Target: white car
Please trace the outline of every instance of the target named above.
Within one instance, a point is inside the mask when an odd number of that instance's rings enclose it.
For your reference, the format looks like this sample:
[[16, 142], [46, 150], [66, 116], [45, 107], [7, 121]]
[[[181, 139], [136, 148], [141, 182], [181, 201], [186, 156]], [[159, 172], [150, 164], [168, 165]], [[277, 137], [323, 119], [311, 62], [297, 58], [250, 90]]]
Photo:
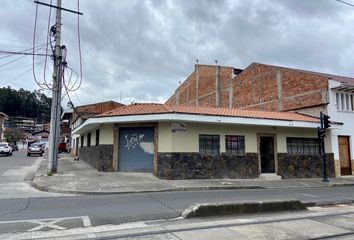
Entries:
[[10, 144], [6, 143], [2, 142], [4, 143], [0, 143], [0, 154], [6, 154], [8, 156], [12, 156], [12, 148], [8, 145]]

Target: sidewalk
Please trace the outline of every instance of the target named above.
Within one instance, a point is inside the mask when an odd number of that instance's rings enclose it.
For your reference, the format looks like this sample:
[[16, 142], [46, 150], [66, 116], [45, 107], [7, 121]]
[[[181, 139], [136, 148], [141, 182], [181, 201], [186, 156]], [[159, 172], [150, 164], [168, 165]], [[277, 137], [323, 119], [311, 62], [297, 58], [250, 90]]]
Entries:
[[99, 172], [91, 167], [83, 161], [73, 161], [73, 157], [67, 154], [60, 154], [58, 173], [51, 176], [47, 176], [47, 160], [41, 161], [39, 168], [35, 174], [33, 181], [33, 186], [43, 191], [64, 193], [85, 194], [103, 194], [126, 193], [153, 192], [174, 191], [232, 189], [246, 189], [287, 188], [300, 188], [346, 186], [354, 186], [354, 176], [331, 179], [329, 183], [323, 183], [320, 178], [312, 179], [287, 179], [268, 181], [257, 179], [217, 179], [195, 180], [162, 180], [157, 178], [150, 173], [105, 172]]

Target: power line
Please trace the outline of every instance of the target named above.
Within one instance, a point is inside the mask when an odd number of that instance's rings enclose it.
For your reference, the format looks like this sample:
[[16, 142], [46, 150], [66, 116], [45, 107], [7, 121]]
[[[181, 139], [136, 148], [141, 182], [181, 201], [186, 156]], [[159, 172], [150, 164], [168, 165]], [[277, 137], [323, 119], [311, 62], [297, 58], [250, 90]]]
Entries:
[[345, 4], [349, 6], [354, 7], [354, 4], [349, 3], [341, 0], [335, 0], [338, 2]]
[[34, 53], [18, 52], [8, 51], [4, 51], [0, 50], [0, 54], [4, 54], [17, 55], [29, 55], [33, 56], [31, 55], [38, 56], [53, 56], [48, 54]]

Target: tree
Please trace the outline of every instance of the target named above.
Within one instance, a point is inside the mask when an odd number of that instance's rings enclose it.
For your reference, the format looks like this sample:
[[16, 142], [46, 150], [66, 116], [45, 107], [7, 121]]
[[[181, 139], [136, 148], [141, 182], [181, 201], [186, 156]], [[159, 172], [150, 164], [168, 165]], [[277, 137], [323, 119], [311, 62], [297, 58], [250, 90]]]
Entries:
[[41, 90], [36, 90], [32, 92], [22, 89], [16, 90], [9, 87], [0, 88], [0, 112], [3, 112], [12, 117], [22, 117], [35, 118], [37, 121], [37, 123], [47, 123], [50, 121], [51, 105], [51, 98], [47, 97]]
[[4, 132], [4, 138], [5, 138], [7, 142], [14, 142], [24, 139], [25, 136], [26, 135], [19, 130], [14, 128], [6, 128]]

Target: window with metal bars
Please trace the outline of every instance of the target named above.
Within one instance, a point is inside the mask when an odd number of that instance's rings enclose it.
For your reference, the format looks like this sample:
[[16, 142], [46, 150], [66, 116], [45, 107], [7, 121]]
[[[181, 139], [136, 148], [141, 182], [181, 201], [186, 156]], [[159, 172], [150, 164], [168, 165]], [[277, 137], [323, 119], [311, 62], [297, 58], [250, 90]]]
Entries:
[[287, 152], [288, 154], [297, 155], [318, 155], [319, 153], [319, 143], [317, 138], [297, 138], [287, 137], [286, 142], [287, 140]]
[[99, 145], [99, 140], [100, 130], [98, 129], [97, 128], [96, 133], [95, 138], [96, 136], [95, 140], [95, 144], [96, 146]]
[[84, 136], [81, 136], [81, 143], [80, 141], [81, 145], [81, 149], [84, 145]]
[[238, 136], [230, 135], [226, 135], [225, 138], [226, 154], [232, 155], [243, 156], [245, 155], [245, 140], [244, 136]]
[[90, 147], [91, 145], [91, 133], [88, 133], [87, 136], [87, 147]]
[[220, 140], [219, 135], [199, 135], [199, 153], [205, 155], [218, 155], [220, 151]]

